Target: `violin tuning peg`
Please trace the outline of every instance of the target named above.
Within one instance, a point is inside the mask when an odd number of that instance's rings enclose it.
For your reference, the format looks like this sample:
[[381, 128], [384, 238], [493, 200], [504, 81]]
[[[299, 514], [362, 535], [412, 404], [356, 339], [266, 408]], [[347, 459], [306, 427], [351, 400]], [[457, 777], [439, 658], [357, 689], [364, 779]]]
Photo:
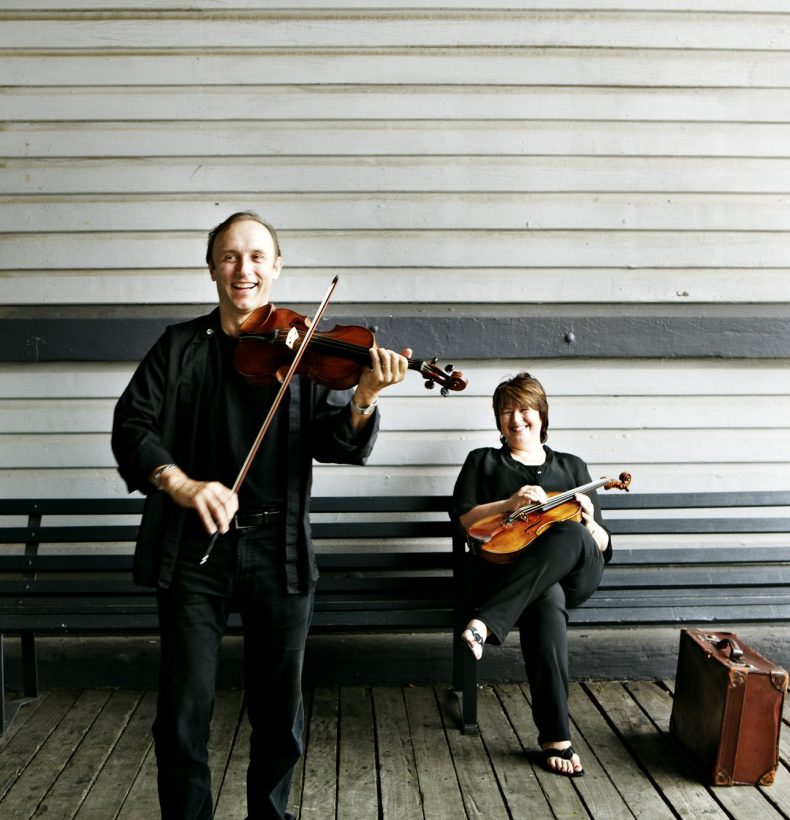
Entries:
[[449, 391], [448, 388], [444, 387], [442, 387], [440, 392], [443, 397], [445, 397], [449, 395]]
[[433, 389], [435, 386], [435, 382], [429, 379], [425, 381], [424, 385], [426, 389]]
[[447, 373], [452, 373], [454, 368], [455, 367], [451, 364], [447, 364], [444, 369]]

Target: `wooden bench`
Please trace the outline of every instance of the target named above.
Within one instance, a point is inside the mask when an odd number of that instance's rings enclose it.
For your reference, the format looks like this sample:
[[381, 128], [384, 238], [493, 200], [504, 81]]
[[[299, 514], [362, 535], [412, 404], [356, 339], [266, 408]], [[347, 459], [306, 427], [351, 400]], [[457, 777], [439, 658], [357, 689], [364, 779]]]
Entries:
[[[571, 612], [572, 627], [625, 627], [790, 621], [790, 517], [790, 491], [758, 493], [600, 494], [606, 518], [620, 545], [648, 536], [650, 544], [616, 549], [598, 592], [583, 606]], [[0, 559], [0, 693], [4, 728], [23, 701], [37, 697], [36, 634], [157, 633], [154, 593], [131, 583], [131, 547], [136, 535], [142, 499], [93, 499], [0, 500], [0, 541], [5, 547]], [[452, 683], [459, 696], [463, 732], [476, 732], [476, 696], [479, 667], [457, 638], [469, 615], [460, 581], [465, 545], [453, 532], [446, 511], [450, 501], [445, 495], [353, 498], [314, 498], [311, 507], [321, 578], [316, 597], [314, 629], [338, 631], [446, 631], [453, 635]], [[7, 632], [21, 635], [24, 698], [6, 705], [2, 639]], [[238, 620], [231, 620], [230, 631], [239, 629]]]
[[[4, 545], [0, 557], [0, 693], [4, 728], [22, 703], [38, 696], [36, 636], [47, 634], [155, 634], [158, 627], [154, 590], [135, 586], [131, 579], [132, 550], [144, 501], [139, 498], [95, 499], [0, 500], [0, 544]], [[314, 498], [310, 507], [321, 575], [313, 620], [314, 630], [459, 631], [466, 613], [453, 566], [458, 559], [450, 549], [452, 526], [447, 514], [448, 497], [414, 497]], [[6, 705], [2, 640], [7, 632], [21, 636], [23, 698]], [[229, 632], [241, 630], [237, 615], [229, 621]], [[466, 653], [457, 652], [456, 665], [460, 668]], [[462, 673], [456, 670], [453, 680], [459, 680]]]

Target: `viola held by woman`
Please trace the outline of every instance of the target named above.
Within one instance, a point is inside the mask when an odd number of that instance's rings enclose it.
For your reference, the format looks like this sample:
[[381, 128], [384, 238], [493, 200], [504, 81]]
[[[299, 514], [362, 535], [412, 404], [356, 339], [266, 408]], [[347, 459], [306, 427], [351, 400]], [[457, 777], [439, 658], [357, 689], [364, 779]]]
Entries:
[[629, 490], [632, 475], [623, 471], [618, 480], [605, 478], [559, 493], [549, 493], [547, 502], [529, 504], [518, 508], [503, 516], [498, 514], [485, 517], [474, 523], [467, 531], [468, 540], [472, 550], [487, 560], [496, 563], [510, 563], [541, 534], [556, 522], [568, 520], [581, 521], [582, 517], [581, 505], [575, 499], [576, 494], [590, 492], [598, 488]]

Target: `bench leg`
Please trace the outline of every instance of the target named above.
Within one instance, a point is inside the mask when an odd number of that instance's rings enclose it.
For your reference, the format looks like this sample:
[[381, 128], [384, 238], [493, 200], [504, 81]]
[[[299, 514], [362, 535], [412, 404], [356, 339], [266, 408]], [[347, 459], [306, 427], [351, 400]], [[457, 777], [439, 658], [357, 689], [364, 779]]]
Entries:
[[21, 632], [21, 651], [22, 665], [23, 687], [24, 695], [28, 698], [33, 699], [37, 698], [39, 693], [37, 669], [37, 660], [35, 640], [35, 633], [31, 632]]
[[464, 646], [460, 638], [461, 631], [465, 628], [465, 624], [454, 632], [453, 655], [453, 688], [459, 703], [462, 733], [468, 735], [479, 735], [477, 713], [478, 662], [474, 657]]
[[22, 632], [21, 637], [22, 672], [23, 684], [23, 697], [12, 701], [6, 702], [4, 639], [4, 635], [0, 632], [0, 736], [4, 735], [6, 730], [11, 724], [21, 706], [34, 700], [38, 697], [38, 685], [35, 640], [35, 634], [31, 632]]

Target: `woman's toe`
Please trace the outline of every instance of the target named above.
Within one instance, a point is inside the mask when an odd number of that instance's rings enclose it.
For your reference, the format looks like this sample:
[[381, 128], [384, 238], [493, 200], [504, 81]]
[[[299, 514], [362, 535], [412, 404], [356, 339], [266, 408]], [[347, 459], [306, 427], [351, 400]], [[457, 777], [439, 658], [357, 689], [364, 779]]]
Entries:
[[572, 776], [580, 776], [585, 773], [578, 755], [571, 747], [560, 748], [554, 747], [547, 747], [542, 750], [544, 760], [544, 764], [548, 769], [557, 773]]

